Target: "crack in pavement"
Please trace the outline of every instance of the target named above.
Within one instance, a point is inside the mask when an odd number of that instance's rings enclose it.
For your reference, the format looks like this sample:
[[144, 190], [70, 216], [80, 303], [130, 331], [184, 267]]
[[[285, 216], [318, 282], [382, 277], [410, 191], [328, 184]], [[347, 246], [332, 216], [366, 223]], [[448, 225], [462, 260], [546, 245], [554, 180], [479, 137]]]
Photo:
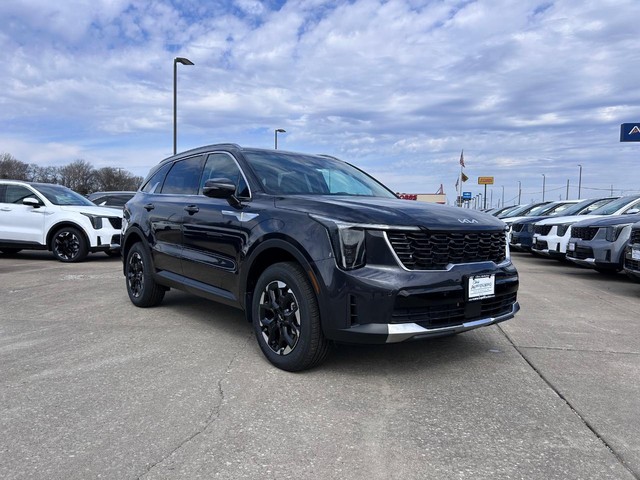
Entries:
[[[196, 431], [191, 435], [182, 441], [171, 451], [156, 462], [148, 466], [143, 474], [136, 477], [136, 480], [142, 480], [157, 467], [164, 463], [173, 456], [186, 445], [202, 434], [219, 418], [222, 405], [224, 404], [225, 395], [222, 383], [227, 377], [232, 366], [241, 353], [245, 351], [245, 348], [239, 348], [237, 352], [232, 356], [225, 369], [224, 373], [218, 381], [217, 386], [219, 398], [219, 402], [213, 406], [202, 427]], [[247, 346], [250, 340], [254, 337], [253, 332], [247, 336], [247, 340], [244, 342], [243, 347]]]

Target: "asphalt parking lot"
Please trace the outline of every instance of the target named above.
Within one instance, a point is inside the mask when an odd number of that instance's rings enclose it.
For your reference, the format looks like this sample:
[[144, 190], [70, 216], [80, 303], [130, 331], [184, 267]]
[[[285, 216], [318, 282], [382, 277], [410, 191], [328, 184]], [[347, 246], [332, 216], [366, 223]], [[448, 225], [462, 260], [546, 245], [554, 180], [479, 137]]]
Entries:
[[157, 479], [161, 478], [288, 479], [640, 479], [640, 286], [621, 275], [606, 277], [597, 272], [523, 254], [513, 254], [521, 276], [520, 313], [509, 322], [448, 338], [389, 346], [339, 346], [320, 368], [296, 375], [275, 369], [262, 356], [249, 325], [238, 311], [178, 292], [169, 292], [160, 308], [138, 309], [129, 303], [119, 260], [95, 254], [82, 264], [61, 264], [42, 251], [0, 258], [0, 479]]

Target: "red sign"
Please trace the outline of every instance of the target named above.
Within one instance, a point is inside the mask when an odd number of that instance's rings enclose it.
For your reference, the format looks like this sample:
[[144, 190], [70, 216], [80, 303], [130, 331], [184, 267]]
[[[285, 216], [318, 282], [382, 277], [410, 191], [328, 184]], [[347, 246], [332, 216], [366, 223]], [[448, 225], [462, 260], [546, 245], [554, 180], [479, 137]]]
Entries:
[[417, 200], [417, 194], [412, 194], [400, 193], [398, 194], [399, 198], [407, 200]]

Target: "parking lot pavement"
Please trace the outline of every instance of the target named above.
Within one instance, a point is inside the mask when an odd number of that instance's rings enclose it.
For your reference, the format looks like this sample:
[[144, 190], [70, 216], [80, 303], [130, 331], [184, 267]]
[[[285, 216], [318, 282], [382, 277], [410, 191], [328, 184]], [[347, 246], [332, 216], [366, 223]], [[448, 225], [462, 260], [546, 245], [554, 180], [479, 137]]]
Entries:
[[178, 292], [169, 292], [160, 308], [144, 309], [133, 308], [127, 297], [119, 260], [93, 254], [82, 264], [62, 264], [37, 251], [0, 260], [0, 478], [121, 479], [191, 478], [460, 479], [640, 479], [640, 286], [620, 275], [613, 278], [553, 261], [516, 254], [514, 260], [521, 274], [521, 313], [509, 322], [448, 338], [390, 346], [338, 346], [326, 363], [314, 370], [293, 375], [273, 368], [263, 357], [241, 312]]

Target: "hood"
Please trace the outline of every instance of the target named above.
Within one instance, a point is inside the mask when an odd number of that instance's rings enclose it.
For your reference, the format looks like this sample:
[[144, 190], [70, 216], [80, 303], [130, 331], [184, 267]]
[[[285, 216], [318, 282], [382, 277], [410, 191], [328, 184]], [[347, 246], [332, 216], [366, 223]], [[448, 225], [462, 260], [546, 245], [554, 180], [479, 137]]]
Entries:
[[577, 222], [574, 226], [589, 227], [602, 227], [619, 225], [628, 224], [632, 224], [640, 221], [640, 214], [633, 214], [629, 215], [613, 215], [595, 219]]
[[566, 216], [550, 217], [543, 220], [537, 222], [537, 225], [551, 225], [568, 224], [572, 224], [584, 220], [601, 218], [605, 215], [574, 215], [572, 216]]
[[399, 226], [419, 226], [435, 230], [482, 230], [486, 229], [501, 230], [505, 229], [505, 222], [491, 215], [473, 210], [409, 200], [374, 197], [302, 195], [276, 199], [275, 205], [279, 208], [312, 214], [352, 223]]
[[117, 217], [122, 218], [123, 214], [122, 210], [120, 209], [105, 207], [94, 206], [74, 205], [69, 205], [65, 206], [60, 206], [60, 209], [64, 211], [81, 213], [103, 217]]
[[514, 217], [516, 218], [520, 218], [514, 222], [510, 222], [511, 224], [515, 223], [522, 224], [536, 223], [542, 220], [549, 218], [549, 216], [543, 216], [521, 217]]

